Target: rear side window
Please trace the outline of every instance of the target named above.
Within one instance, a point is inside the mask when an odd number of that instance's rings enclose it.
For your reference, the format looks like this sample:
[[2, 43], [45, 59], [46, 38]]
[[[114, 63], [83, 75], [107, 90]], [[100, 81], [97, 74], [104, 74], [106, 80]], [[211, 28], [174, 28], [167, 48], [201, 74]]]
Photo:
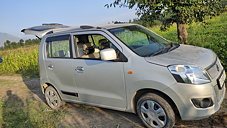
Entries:
[[46, 50], [47, 58], [71, 58], [72, 56], [70, 41], [70, 36], [68, 35], [62, 35], [64, 36], [60, 36], [50, 37], [46, 39]]

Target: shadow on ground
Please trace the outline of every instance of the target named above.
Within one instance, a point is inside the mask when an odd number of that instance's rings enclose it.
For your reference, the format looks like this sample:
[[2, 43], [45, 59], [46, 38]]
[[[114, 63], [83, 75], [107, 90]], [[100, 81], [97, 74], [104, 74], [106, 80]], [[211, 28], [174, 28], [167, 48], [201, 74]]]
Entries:
[[33, 94], [37, 96], [45, 103], [46, 103], [45, 97], [44, 96], [41, 90], [40, 83], [40, 79], [38, 78], [27, 78], [26, 76], [22, 76], [23, 81], [24, 83], [27, 87]]
[[7, 90], [6, 92], [7, 98], [3, 104], [2, 111], [2, 120], [3, 118], [2, 128], [13, 127], [17, 126], [30, 127], [36, 127], [31, 123], [30, 119], [29, 114], [29, 108], [25, 106], [29, 103], [27, 102], [25, 102], [15, 94], [12, 94], [12, 90]]

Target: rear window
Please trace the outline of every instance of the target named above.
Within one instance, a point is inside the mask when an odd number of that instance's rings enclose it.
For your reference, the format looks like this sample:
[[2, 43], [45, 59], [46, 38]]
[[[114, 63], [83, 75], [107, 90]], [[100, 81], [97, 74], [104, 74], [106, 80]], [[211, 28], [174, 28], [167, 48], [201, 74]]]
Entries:
[[46, 39], [46, 50], [47, 58], [71, 58], [72, 56], [70, 41], [70, 36], [68, 35], [62, 35], [64, 36], [60, 36], [50, 37]]

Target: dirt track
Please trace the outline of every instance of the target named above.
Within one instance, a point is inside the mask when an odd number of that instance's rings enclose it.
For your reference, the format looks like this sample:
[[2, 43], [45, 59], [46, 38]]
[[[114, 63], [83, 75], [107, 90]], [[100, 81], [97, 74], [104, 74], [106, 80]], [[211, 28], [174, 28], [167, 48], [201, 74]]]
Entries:
[[[65, 118], [58, 123], [58, 127], [62, 127], [95, 128], [144, 128], [144, 126], [137, 116], [137, 115], [129, 113], [100, 108], [96, 107], [75, 104], [71, 103], [67, 103], [62, 109], [66, 112]], [[39, 78], [34, 78], [30, 79], [24, 78], [20, 76], [0, 76], [0, 86], [1, 90], [0, 97], [7, 97], [6, 92], [10, 90], [16, 95], [22, 99], [25, 99], [30, 97], [42, 104], [46, 104], [45, 99], [40, 89], [39, 84]], [[196, 121], [178, 121], [174, 127], [179, 128], [202, 128], [200, 127], [208, 128], [213, 127], [217, 128], [218, 127], [222, 128], [223, 127], [227, 127], [227, 97], [223, 101], [222, 108], [218, 112], [207, 119]], [[47, 105], [47, 111], [52, 111]]]

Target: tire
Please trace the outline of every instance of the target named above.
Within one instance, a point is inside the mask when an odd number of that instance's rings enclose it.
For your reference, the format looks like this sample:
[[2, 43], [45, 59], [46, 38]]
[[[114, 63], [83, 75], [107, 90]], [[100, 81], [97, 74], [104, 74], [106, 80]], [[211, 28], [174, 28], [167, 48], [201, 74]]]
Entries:
[[57, 92], [52, 86], [48, 86], [46, 90], [45, 91], [45, 98], [47, 102], [48, 105], [53, 109], [57, 109], [64, 105], [66, 103], [62, 101]]
[[163, 98], [163, 96], [159, 94], [151, 93], [147, 93], [140, 98], [137, 103], [137, 113], [139, 117], [145, 125], [149, 128], [171, 128], [174, 126], [175, 122], [175, 114], [172, 108], [168, 102], [167, 99]]

